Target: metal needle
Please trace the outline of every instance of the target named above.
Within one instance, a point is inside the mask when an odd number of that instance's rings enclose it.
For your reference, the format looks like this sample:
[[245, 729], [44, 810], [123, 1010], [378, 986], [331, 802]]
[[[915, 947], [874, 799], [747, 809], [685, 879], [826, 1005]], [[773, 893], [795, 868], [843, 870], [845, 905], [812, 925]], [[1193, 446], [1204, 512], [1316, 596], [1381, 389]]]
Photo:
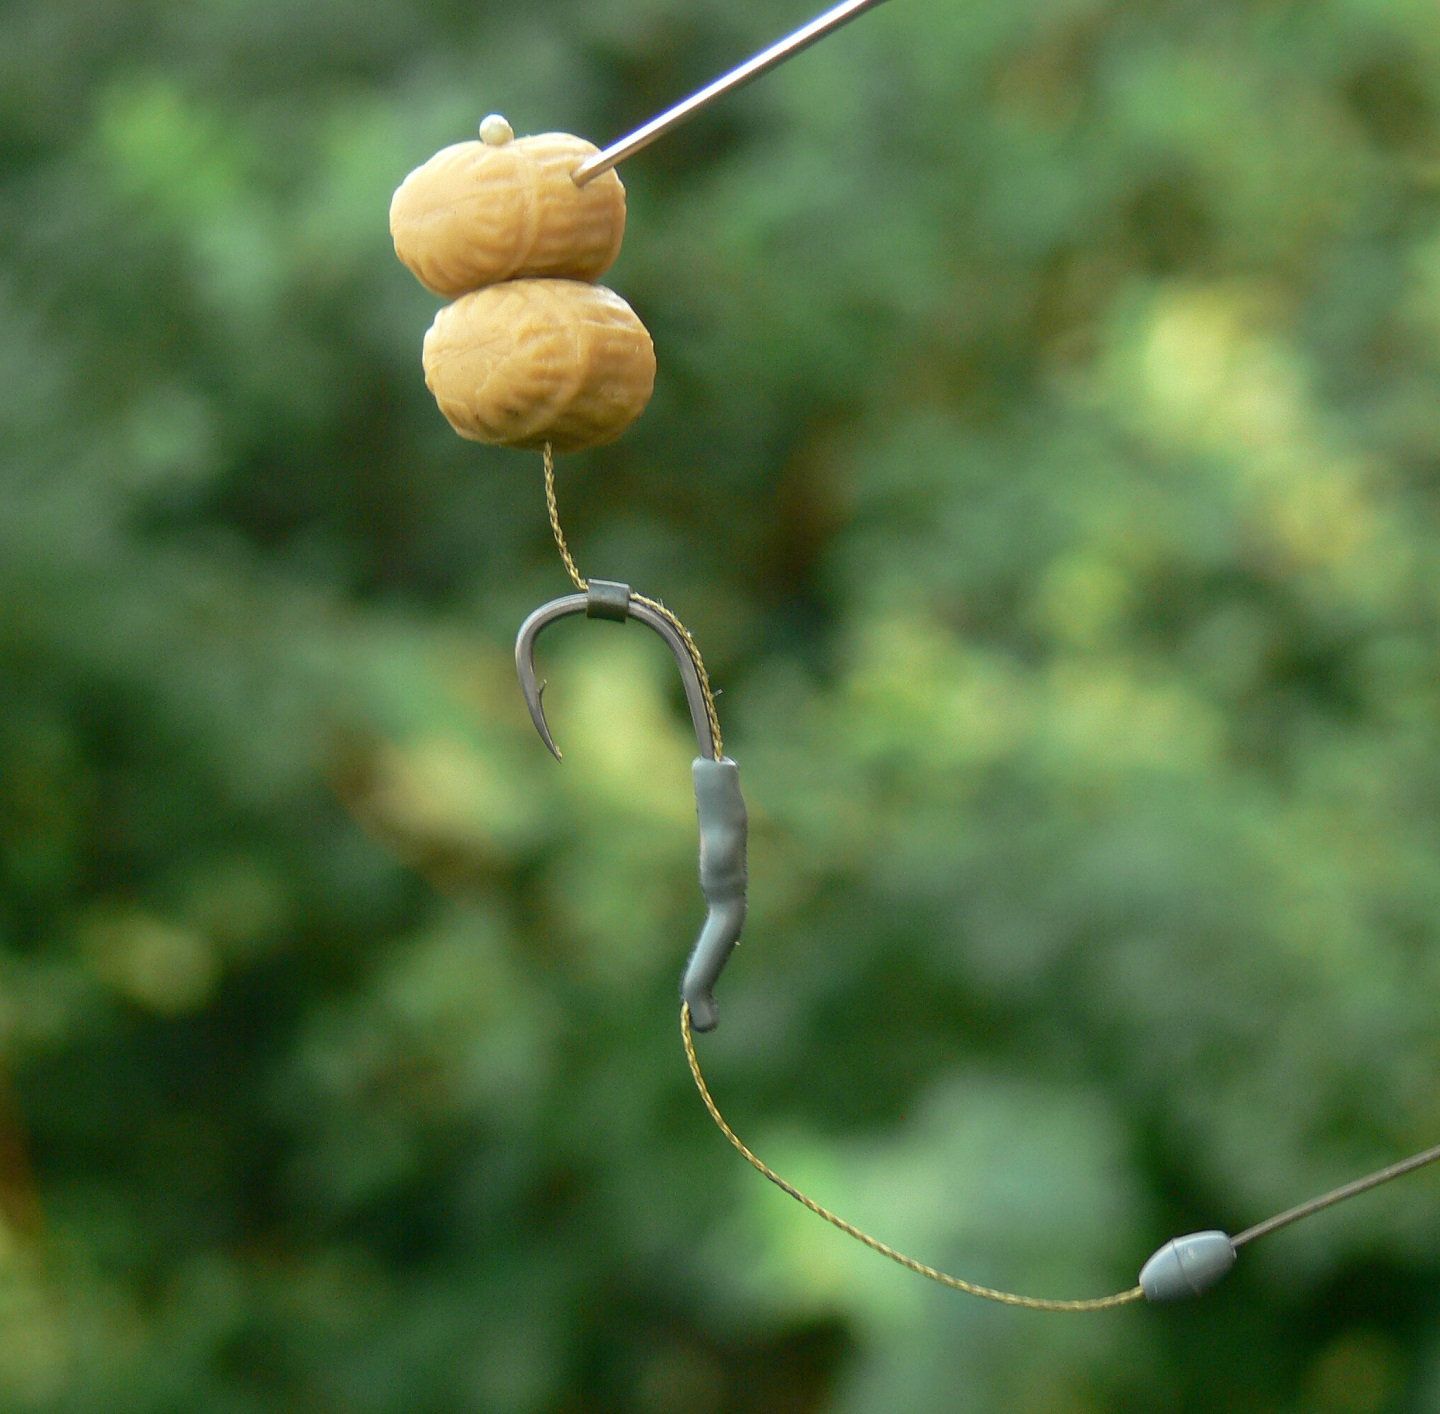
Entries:
[[839, 4], [718, 79], [700, 91], [656, 117], [634, 132], [614, 143], [579, 166], [572, 175], [576, 186], [582, 186], [647, 146], [723, 95], [745, 84], [793, 56], [883, 0], [843, 0]]

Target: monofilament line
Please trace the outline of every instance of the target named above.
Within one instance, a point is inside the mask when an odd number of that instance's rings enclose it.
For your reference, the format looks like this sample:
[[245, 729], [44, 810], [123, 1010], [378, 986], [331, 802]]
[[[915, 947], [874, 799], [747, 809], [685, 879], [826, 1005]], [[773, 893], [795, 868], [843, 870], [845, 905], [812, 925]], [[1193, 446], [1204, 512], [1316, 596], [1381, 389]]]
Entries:
[[1341, 1186], [1252, 1226], [1232, 1239], [1232, 1245], [1237, 1248], [1332, 1206], [1440, 1160], [1440, 1145], [1393, 1164], [1376, 1172]]

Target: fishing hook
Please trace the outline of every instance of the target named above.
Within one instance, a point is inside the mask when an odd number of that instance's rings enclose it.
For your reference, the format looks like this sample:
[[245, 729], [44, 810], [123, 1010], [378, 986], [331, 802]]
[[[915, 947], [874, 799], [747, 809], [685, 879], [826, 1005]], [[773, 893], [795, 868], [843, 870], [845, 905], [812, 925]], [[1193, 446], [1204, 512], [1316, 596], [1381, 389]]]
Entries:
[[692, 764], [699, 832], [699, 869], [701, 889], [707, 903], [707, 916], [689, 958], [680, 987], [697, 1031], [713, 1030], [718, 1020], [713, 990], [720, 973], [739, 940], [747, 910], [747, 816], [735, 760], [718, 754], [697, 665], [683, 637], [665, 616], [633, 595], [627, 584], [591, 579], [585, 592], [564, 596], [538, 607], [523, 623], [516, 638], [515, 657], [521, 689], [537, 732], [558, 761], [562, 757], [550, 731], [543, 709], [544, 683], [538, 679], [534, 661], [535, 642], [542, 629], [562, 618], [583, 613], [586, 617], [620, 621], [633, 617], [654, 630], [669, 646], [679, 667], [700, 754]]

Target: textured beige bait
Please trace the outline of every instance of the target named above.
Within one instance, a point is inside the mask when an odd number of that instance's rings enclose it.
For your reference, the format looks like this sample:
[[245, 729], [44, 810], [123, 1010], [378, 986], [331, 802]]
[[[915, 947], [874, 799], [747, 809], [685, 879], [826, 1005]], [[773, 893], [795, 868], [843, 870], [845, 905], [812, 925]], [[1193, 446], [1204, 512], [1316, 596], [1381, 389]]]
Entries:
[[656, 366], [652, 339], [629, 305], [606, 287], [559, 279], [520, 279], [468, 293], [439, 311], [424, 340], [423, 359], [427, 383], [449, 423], [465, 438], [513, 447], [539, 449], [548, 441], [558, 453], [599, 445], [617, 438], [645, 408], [653, 390]]
[[508, 126], [498, 119], [485, 134], [489, 140], [462, 142], [443, 149], [407, 176], [391, 199], [390, 226], [397, 255], [428, 289], [447, 298], [517, 277], [546, 276], [591, 281], [600, 275], [616, 260], [623, 238], [626, 212], [624, 187], [613, 171], [577, 188], [571, 173], [599, 149], [580, 137], [554, 132], [508, 141]]

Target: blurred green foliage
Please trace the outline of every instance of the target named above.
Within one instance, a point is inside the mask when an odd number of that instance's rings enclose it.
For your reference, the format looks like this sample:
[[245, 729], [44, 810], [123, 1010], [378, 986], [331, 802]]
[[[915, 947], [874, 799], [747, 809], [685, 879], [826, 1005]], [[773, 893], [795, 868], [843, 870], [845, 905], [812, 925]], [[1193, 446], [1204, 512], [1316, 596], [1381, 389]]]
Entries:
[[[1257, 1246], [1206, 1304], [1074, 1320], [1003, 1312], [918, 1282], [811, 1219], [741, 1164], [706, 1121], [680, 1058], [674, 985], [699, 915], [686, 723], [669, 659], [647, 634], [585, 626], [546, 637], [560, 769], [534, 739], [514, 686], [508, 644], [523, 613], [566, 587], [544, 524], [538, 458], [460, 443], [424, 392], [417, 349], [435, 304], [392, 259], [384, 220], [405, 171], [497, 109], [518, 128], [616, 136], [809, 14], [808, 4], [549, 0], [542, 5], [12, 0], [0, 16], [0, 1399], [4, 1410], [662, 1411], [1223, 1410], [1351, 1414], [1440, 1409], [1440, 1273], [1435, 1178], [1422, 1176]], [[703, 643], [752, 806], [752, 913], [704, 1059], [730, 1118], [774, 1164], [889, 1241], [975, 1279], [1056, 1296], [1115, 1290], [1173, 1233], [1247, 1223], [1437, 1137], [1440, 1114], [1440, 15], [1432, 0], [906, 1], [885, 7], [629, 164], [631, 232], [611, 278], [654, 331], [662, 370], [653, 408], [620, 444], [561, 464], [561, 498], [581, 567], [665, 597]]]

